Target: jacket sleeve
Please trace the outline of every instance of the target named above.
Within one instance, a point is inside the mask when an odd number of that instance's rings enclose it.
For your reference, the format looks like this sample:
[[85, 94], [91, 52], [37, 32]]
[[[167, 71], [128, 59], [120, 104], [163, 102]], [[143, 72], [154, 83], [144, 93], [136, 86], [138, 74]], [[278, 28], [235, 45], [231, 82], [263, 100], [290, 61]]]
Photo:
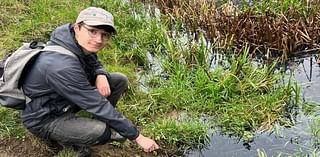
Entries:
[[46, 75], [46, 80], [50, 87], [60, 95], [81, 108], [97, 116], [111, 127], [121, 134], [122, 136], [126, 137], [131, 140], [137, 139], [139, 133], [137, 129], [133, 123], [116, 110], [107, 99], [100, 94], [95, 87], [91, 86], [87, 79], [84, 71], [81, 67], [80, 62], [76, 59], [70, 56], [63, 59], [56, 62], [51, 68], [47, 70]]
[[106, 75], [109, 79], [110, 74], [104, 69], [101, 63], [98, 59], [97, 55], [95, 54], [89, 54], [91, 55], [86, 58], [89, 59], [89, 64], [93, 67], [94, 71], [94, 75], [95, 77], [100, 74]]

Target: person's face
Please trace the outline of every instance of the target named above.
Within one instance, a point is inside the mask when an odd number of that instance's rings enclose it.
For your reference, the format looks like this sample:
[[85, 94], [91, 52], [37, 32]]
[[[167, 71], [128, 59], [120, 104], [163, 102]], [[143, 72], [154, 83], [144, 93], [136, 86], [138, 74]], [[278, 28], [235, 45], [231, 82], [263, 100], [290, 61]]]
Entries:
[[75, 35], [77, 40], [79, 44], [83, 49], [86, 53], [95, 53], [102, 49], [107, 45], [107, 41], [110, 39], [111, 35], [110, 33], [105, 31], [102, 29], [95, 28], [84, 24], [80, 25], [79, 24], [75, 24], [74, 27]]

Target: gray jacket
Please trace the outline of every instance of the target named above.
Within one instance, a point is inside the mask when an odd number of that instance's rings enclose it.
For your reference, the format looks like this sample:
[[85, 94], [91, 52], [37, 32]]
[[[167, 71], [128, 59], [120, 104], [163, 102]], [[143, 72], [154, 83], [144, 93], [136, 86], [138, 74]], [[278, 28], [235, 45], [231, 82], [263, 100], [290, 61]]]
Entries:
[[49, 44], [59, 45], [73, 52], [78, 58], [54, 52], [44, 52], [39, 55], [25, 77], [22, 87], [26, 95], [32, 99], [31, 103], [26, 104], [26, 108], [22, 110], [20, 115], [23, 123], [31, 132], [36, 133], [40, 131], [43, 125], [61, 115], [65, 112], [76, 111], [80, 108], [95, 115], [101, 120], [107, 123], [112, 128], [119, 132], [123, 136], [131, 140], [135, 139], [139, 133], [135, 126], [131, 122], [115, 109], [107, 99], [99, 93], [94, 85], [96, 76], [98, 74], [105, 74], [108, 78], [108, 74], [102, 67], [95, 54], [85, 55], [76, 41], [74, 37], [74, 32], [71, 24], [67, 24], [57, 28], [52, 34]]

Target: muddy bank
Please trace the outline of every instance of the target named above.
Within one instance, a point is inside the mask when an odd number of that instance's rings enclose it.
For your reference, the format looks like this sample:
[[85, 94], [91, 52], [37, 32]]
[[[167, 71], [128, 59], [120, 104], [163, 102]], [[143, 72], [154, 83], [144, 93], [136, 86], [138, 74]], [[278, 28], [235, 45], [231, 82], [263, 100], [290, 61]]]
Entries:
[[[9, 139], [1, 139], [0, 142], [0, 157], [49, 157], [57, 155], [51, 150], [42, 142], [35, 140], [31, 138], [26, 138], [24, 141], [20, 139], [11, 138]], [[163, 156], [167, 156], [165, 155], [161, 155], [154, 153], [145, 153], [138, 149], [137, 146], [127, 141], [124, 144], [120, 145], [116, 145], [106, 144], [101, 146], [97, 146], [93, 147], [93, 153], [92, 157], [146, 157]]]

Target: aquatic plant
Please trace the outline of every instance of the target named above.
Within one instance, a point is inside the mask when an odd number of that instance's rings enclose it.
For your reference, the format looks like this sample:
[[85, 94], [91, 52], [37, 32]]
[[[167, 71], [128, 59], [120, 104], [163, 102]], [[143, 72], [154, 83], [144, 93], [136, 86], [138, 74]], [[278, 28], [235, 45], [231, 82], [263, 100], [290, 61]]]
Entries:
[[313, 142], [314, 146], [320, 148], [320, 126], [319, 128], [320, 124], [320, 117], [319, 115], [315, 117], [313, 121], [313, 122], [310, 127], [311, 127], [311, 130]]
[[[157, 4], [168, 17], [172, 19], [172, 25], [182, 22], [187, 30], [193, 33], [189, 36], [197, 40], [201, 31], [205, 34], [206, 38], [217, 46], [227, 49], [231, 47], [237, 49], [237, 53], [242, 52], [246, 43], [248, 43], [250, 48], [251, 53], [265, 56], [269, 58], [276, 56], [281, 56], [285, 61], [289, 56], [298, 55], [315, 52], [320, 49], [319, 42], [319, 31], [318, 27], [320, 23], [318, 11], [320, 7], [319, 3], [304, 2], [295, 0], [275, 1], [254, 1], [249, 5], [245, 3], [239, 4], [235, 4], [230, 1], [224, 4], [218, 4], [216, 1], [204, 0], [197, 1], [191, 0], [186, 1], [182, 0], [145, 0], [148, 2], [153, 2]], [[242, 11], [238, 6], [243, 7]]]
[[[211, 70], [205, 68], [209, 67], [201, 64], [191, 67], [187, 64], [182, 64], [177, 61], [164, 64], [168, 77], [167, 81], [159, 79], [158, 86], [149, 93], [153, 100], [148, 109], [156, 113], [167, 113], [173, 110], [184, 111], [188, 111], [194, 114], [204, 114], [208, 116], [213, 116], [217, 125], [221, 127], [225, 133], [235, 134], [242, 136], [248, 131], [270, 128], [274, 122], [281, 120], [286, 104], [291, 97], [292, 91], [291, 84], [279, 84], [279, 80], [282, 75], [274, 73], [275, 64], [256, 66], [247, 58], [249, 49], [246, 49], [243, 54], [231, 60], [230, 67], [221, 67]], [[201, 46], [197, 51], [202, 51]]]

